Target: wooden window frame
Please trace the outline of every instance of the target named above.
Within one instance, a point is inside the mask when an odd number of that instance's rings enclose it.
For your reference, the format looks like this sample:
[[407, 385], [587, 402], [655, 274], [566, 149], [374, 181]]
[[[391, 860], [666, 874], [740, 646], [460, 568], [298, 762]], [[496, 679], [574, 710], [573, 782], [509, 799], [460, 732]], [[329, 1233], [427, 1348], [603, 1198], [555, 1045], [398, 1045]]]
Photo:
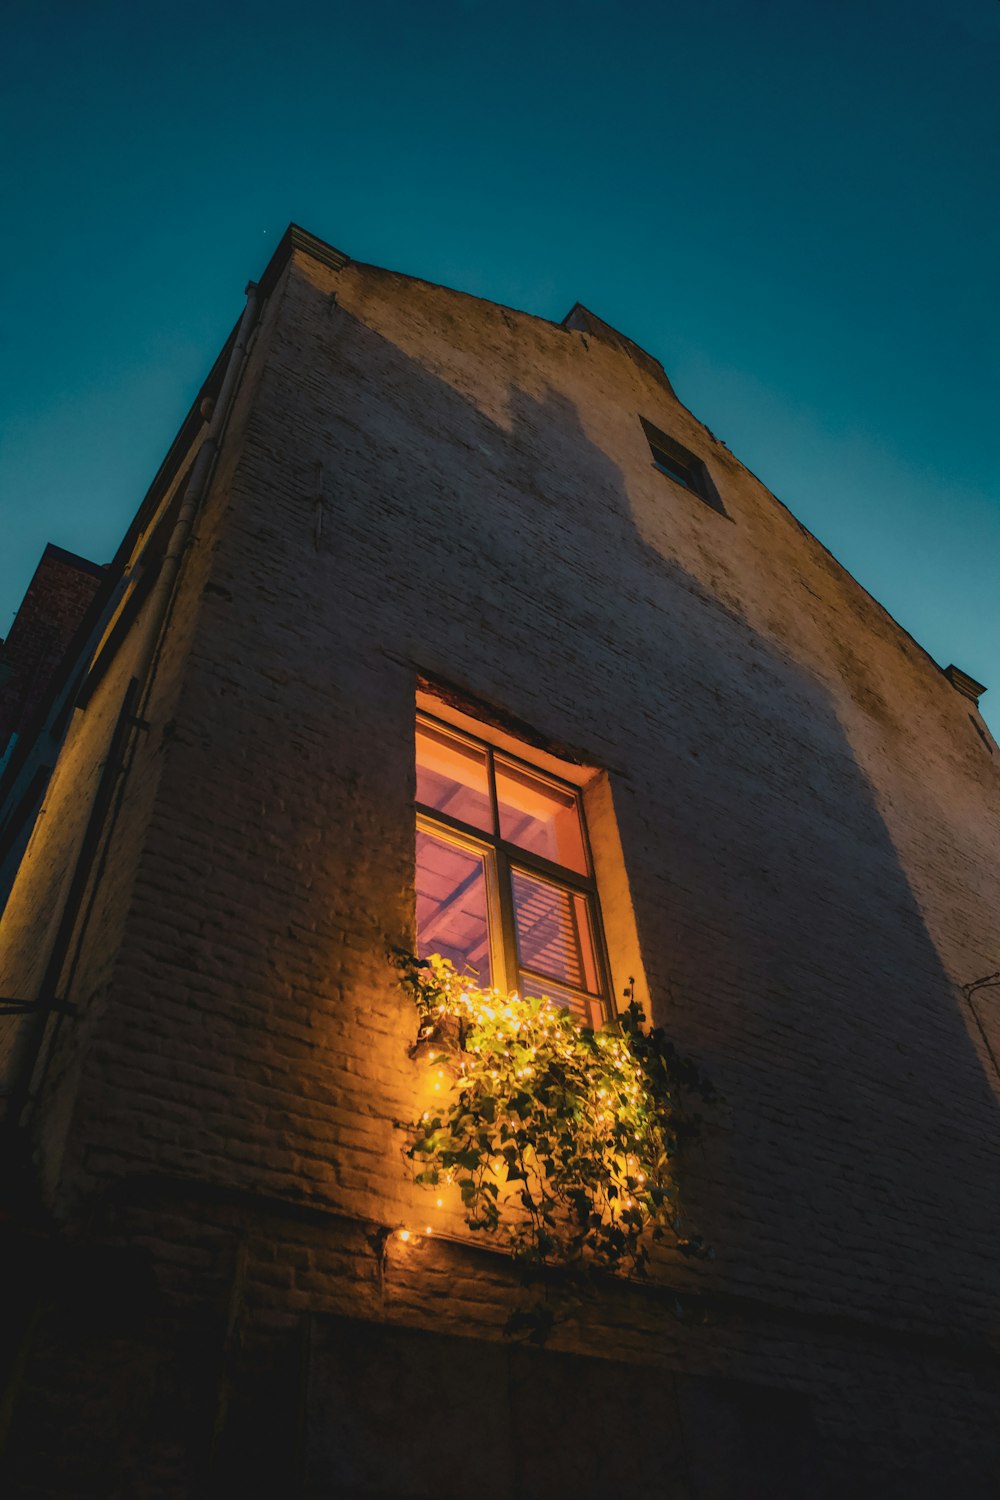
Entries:
[[[581, 788], [514, 754], [420, 709], [415, 721], [458, 740], [485, 755], [493, 832], [488, 832], [416, 801], [416, 828], [484, 858], [486, 877], [487, 917], [493, 986], [502, 991], [521, 991], [521, 974], [542, 992], [547, 984], [578, 999], [584, 1012], [598, 1025], [613, 1017], [609, 964], [601, 919], [600, 904]], [[517, 868], [554, 887], [580, 895], [586, 900], [599, 992], [595, 994], [520, 964], [512, 874]], [[576, 872], [501, 837], [495, 761], [497, 757], [573, 798], [577, 810], [587, 873]]]
[[[652, 466], [660, 474], [722, 515], [728, 514], [708, 468], [704, 461], [674, 438], [640, 416], [640, 422], [650, 450]], [[658, 451], [667, 462], [660, 462], [657, 456]]]

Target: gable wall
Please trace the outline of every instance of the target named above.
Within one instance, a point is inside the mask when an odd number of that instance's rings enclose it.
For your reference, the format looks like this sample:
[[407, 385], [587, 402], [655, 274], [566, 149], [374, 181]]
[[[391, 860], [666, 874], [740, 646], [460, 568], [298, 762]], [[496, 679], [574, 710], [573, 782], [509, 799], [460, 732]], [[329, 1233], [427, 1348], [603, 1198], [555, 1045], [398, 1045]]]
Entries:
[[[236, 1365], [263, 1379], [267, 1349], [304, 1316], [330, 1312], [494, 1337], [518, 1291], [504, 1267], [445, 1244], [406, 1251], [378, 1234], [425, 1212], [401, 1158], [398, 1121], [412, 1117], [426, 1083], [408, 1052], [414, 1020], [391, 980], [384, 948], [412, 938], [413, 709], [418, 673], [450, 682], [609, 776], [653, 1014], [704, 1065], [727, 1099], [681, 1176], [692, 1222], [718, 1252], [711, 1264], [663, 1260], [658, 1276], [712, 1311], [708, 1327], [693, 1333], [637, 1292], [617, 1293], [558, 1335], [564, 1348], [793, 1388], [812, 1399], [832, 1467], [863, 1451], [869, 1471], [921, 1473], [959, 1442], [969, 1444], [969, 1475], [982, 1475], [992, 1448], [980, 1375], [998, 1232], [997, 1075], [958, 985], [996, 966], [996, 769], [959, 696], [927, 657], [649, 372], [603, 341], [371, 267], [329, 270], [299, 253], [270, 302], [268, 329], [187, 576], [192, 602], [156, 791], [99, 1042], [88, 1055], [62, 1193], [103, 1203], [114, 1232], [151, 1246], [163, 1294], [197, 1302], [229, 1285], [246, 1327]], [[720, 516], [651, 468], [640, 413], [707, 462], [730, 518]], [[935, 1373], [916, 1376], [912, 1341]]]

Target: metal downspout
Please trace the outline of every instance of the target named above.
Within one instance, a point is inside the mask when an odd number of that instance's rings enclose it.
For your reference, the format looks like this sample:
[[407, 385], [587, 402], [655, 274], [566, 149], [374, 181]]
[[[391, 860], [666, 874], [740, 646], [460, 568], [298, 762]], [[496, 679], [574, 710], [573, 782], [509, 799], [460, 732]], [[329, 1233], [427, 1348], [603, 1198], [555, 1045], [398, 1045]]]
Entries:
[[136, 731], [146, 726], [143, 715], [152, 690], [164, 630], [192, 530], [213, 473], [220, 443], [247, 356], [248, 344], [258, 311], [257, 286], [252, 281], [246, 288], [247, 301], [205, 437], [186, 484], [183, 501], [148, 603], [148, 630], [124, 698], [67, 890], [67, 895], [33, 1010], [24, 1024], [27, 1033], [20, 1042], [14, 1080], [9, 1095], [4, 1127], [8, 1139], [14, 1136], [32, 1096], [32, 1087], [53, 1014], [64, 1010], [66, 998], [59, 995], [59, 985], [113, 800], [115, 804], [111, 827], [121, 804], [127, 774], [133, 760]]

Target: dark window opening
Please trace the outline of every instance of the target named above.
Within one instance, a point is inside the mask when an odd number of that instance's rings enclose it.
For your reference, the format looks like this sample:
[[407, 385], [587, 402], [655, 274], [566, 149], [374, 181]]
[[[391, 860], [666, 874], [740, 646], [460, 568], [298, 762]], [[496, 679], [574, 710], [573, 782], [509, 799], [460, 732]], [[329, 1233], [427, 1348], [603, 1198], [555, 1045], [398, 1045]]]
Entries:
[[639, 418], [649, 445], [653, 466], [669, 479], [685, 488], [719, 513], [727, 514], [724, 505], [704, 462], [674, 439], [655, 427], [643, 418]]

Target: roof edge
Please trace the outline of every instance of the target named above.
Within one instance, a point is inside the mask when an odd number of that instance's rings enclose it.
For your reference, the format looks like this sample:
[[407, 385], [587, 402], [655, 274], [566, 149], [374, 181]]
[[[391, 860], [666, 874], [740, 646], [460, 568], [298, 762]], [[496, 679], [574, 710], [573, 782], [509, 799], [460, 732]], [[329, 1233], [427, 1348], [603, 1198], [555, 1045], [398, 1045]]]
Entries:
[[[690, 410], [677, 394], [662, 364], [639, 344], [606, 322], [577, 301], [560, 322], [515, 307], [506, 309], [544, 324], [597, 339], [624, 354], [666, 389], [669, 394], [705, 432], [711, 441], [726, 451], [743, 472], [756, 481], [770, 498], [804, 534], [808, 536], [830, 561], [888, 620], [895, 629], [918, 650], [935, 673], [944, 676], [954, 688], [978, 706], [978, 697], [987, 689], [954, 666], [943, 668], [926, 648], [791, 509]], [[292, 222], [283, 235], [260, 279], [260, 290], [269, 294], [294, 253], [300, 250], [336, 271], [354, 262], [352, 257]], [[407, 273], [371, 266], [377, 269], [501, 308], [504, 304]]]
[[955, 689], [978, 706], [979, 698], [987, 691], [987, 687], [953, 664], [941, 669], [944, 675]]
[[[577, 301], [563, 319], [558, 321], [520, 309], [507, 309], [539, 322], [592, 337], [623, 353], [666, 388], [673, 399], [679, 399], [662, 364], [638, 343], [612, 326]], [[353, 263], [352, 257], [291, 221], [260, 278], [259, 287], [265, 295], [269, 294], [294, 253], [303, 252], [336, 272]], [[444, 290], [503, 308], [505, 304], [416, 276], [382, 267], [373, 268], [433, 286], [441, 286]]]
[[266, 267], [258, 284], [262, 294], [268, 295], [293, 255], [297, 251], [303, 252], [335, 271], [350, 263], [351, 259], [347, 254], [291, 222], [288, 226]]
[[664, 385], [674, 400], [678, 398], [662, 364], [637, 343], [589, 310], [581, 302], [576, 302], [564, 318], [560, 326], [595, 338], [624, 353], [645, 372]]
[[89, 574], [97, 578], [104, 578], [106, 571], [106, 565], [99, 564], [81, 555], [64, 548], [55, 543], [50, 542], [45, 545], [39, 565], [46, 560], [52, 560], [73, 568], [77, 571]]

